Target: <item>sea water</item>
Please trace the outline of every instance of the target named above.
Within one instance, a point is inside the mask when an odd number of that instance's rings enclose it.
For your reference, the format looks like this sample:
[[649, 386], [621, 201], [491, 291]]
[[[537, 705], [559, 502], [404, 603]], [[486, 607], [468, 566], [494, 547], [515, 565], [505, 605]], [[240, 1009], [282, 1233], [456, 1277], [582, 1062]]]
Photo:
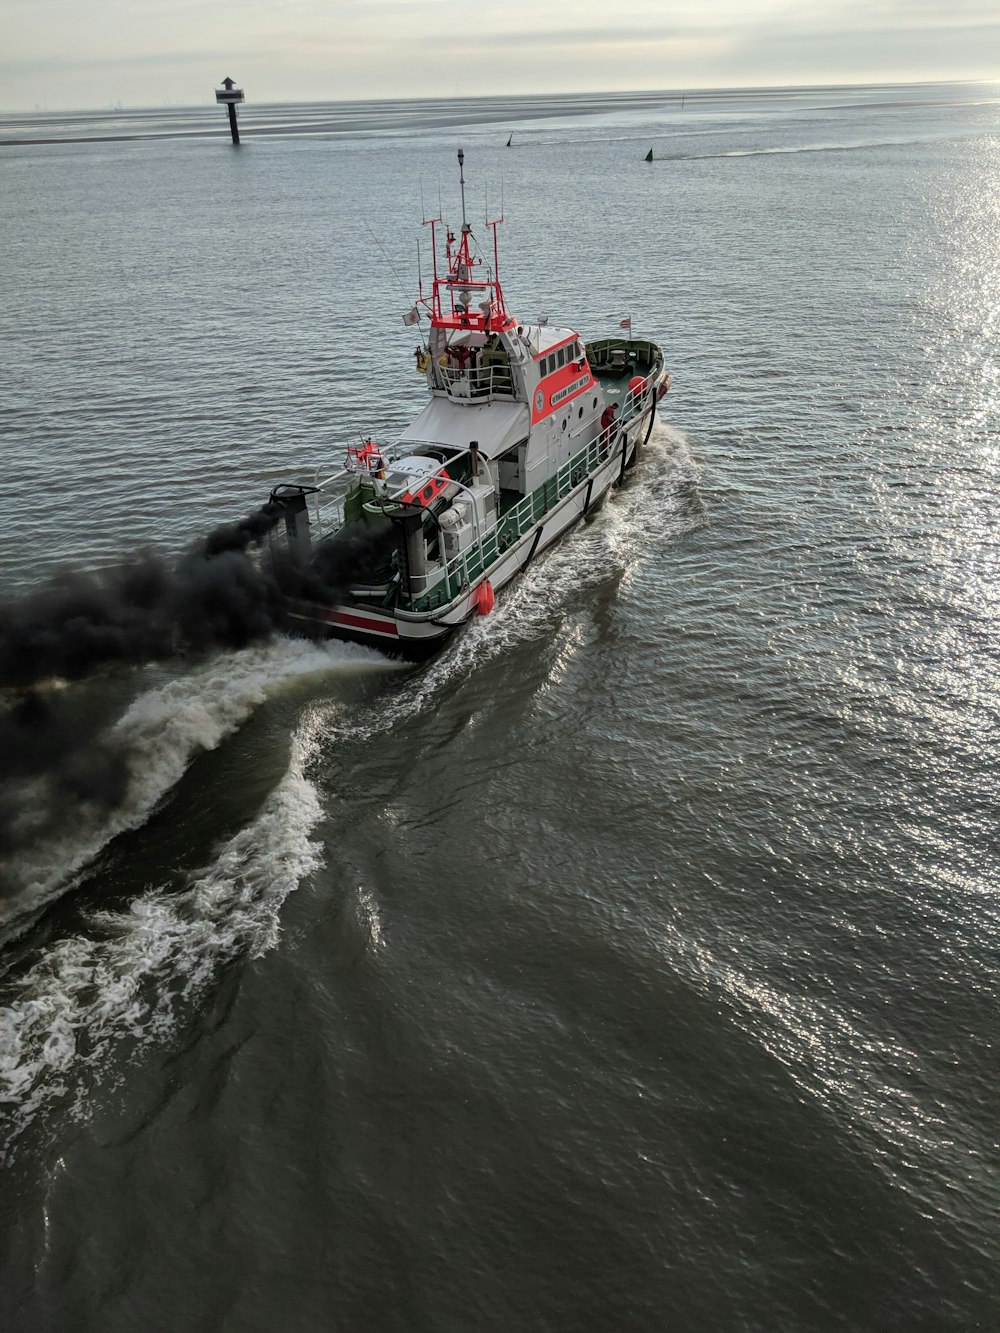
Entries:
[[[0, 1321], [5, 1329], [552, 1329], [964, 1330], [996, 1326], [996, 1064], [999, 931], [996, 866], [997, 458], [1000, 441], [1000, 95], [996, 86], [930, 86], [241, 108], [238, 151], [219, 109], [10, 116], [0, 125], [4, 511], [1, 575], [6, 616], [81, 574], [179, 554], [207, 531], [250, 513], [279, 481], [310, 481], [360, 436], [393, 437], [423, 400], [404, 314], [431, 270], [426, 217], [458, 218], [456, 148], [464, 147], [470, 222], [489, 253], [488, 219], [500, 217], [500, 274], [512, 310], [597, 337], [631, 326], [660, 344], [675, 381], [640, 467], [600, 514], [543, 558], [428, 665], [407, 668], [370, 650], [280, 638], [42, 683], [61, 743], [34, 766], [7, 747], [0, 992]], [[8, 687], [4, 720], [24, 704]]]

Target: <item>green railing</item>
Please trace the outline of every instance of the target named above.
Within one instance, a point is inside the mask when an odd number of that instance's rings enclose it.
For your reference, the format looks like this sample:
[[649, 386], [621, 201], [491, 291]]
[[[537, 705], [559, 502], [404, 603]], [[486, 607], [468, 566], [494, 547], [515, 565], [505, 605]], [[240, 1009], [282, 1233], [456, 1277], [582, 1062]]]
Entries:
[[478, 577], [585, 479], [608, 454], [598, 437], [566, 462], [557, 473], [528, 495], [499, 519], [483, 536], [481, 540], [448, 563], [443, 576], [432, 589], [413, 601], [412, 610], [419, 612], [430, 611], [448, 603], [464, 589], [474, 583]]

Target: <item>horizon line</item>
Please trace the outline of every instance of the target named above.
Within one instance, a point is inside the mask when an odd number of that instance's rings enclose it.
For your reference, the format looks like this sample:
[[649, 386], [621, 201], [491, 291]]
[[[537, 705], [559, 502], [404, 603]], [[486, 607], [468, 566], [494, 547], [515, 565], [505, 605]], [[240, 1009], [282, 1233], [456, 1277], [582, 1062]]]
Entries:
[[[867, 80], [858, 82], [840, 81], [818, 83], [758, 84], [734, 84], [642, 89], [610, 89], [498, 94], [456, 94], [449, 96], [284, 99], [243, 104], [262, 108], [319, 105], [367, 105], [441, 103], [483, 103], [501, 99], [506, 103], [544, 99], [575, 99], [605, 97], [637, 98], [641, 97], [692, 96], [725, 93], [765, 93], [820, 92], [853, 89], [882, 89], [936, 87], [954, 85], [992, 85], [1000, 91], [1000, 76], [905, 80]], [[213, 108], [217, 104], [207, 101], [126, 104], [120, 101], [94, 106], [55, 106], [45, 105], [0, 107], [0, 115], [96, 114]]]

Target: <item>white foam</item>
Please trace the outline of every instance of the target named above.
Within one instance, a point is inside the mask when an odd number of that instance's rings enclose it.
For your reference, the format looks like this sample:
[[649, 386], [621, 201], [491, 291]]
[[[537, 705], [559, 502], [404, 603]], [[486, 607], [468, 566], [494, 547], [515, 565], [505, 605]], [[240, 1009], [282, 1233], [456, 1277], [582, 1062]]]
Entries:
[[374, 952], [384, 947], [384, 941], [380, 916], [376, 899], [371, 890], [359, 885], [357, 892], [357, 901], [356, 908], [358, 922], [365, 936], [368, 945]]
[[703, 507], [689, 503], [697, 476], [684, 433], [657, 420], [636, 468], [627, 475], [626, 486], [611, 491], [607, 501], [592, 522], [580, 524], [533, 563], [526, 572], [505, 589], [497, 601], [494, 614], [473, 622], [466, 650], [474, 661], [539, 636], [578, 601], [581, 588], [596, 586], [612, 576], [622, 580], [634, 575], [657, 546], [704, 522]]
[[[538, 560], [499, 597], [492, 615], [475, 619], [435, 658], [373, 704], [349, 715], [334, 703], [311, 708], [293, 739], [289, 770], [256, 819], [223, 846], [212, 865], [177, 894], [158, 889], [137, 898], [128, 912], [92, 914], [93, 935], [58, 939], [16, 984], [22, 996], [0, 1014], [0, 1099], [15, 1110], [7, 1148], [44, 1108], [69, 1094], [76, 1114], [86, 1115], [85, 1073], [93, 1080], [105, 1074], [112, 1045], [127, 1036], [141, 1043], [157, 1040], [173, 1028], [180, 1008], [208, 986], [221, 963], [238, 955], [259, 956], [277, 943], [280, 909], [288, 894], [321, 863], [321, 852], [311, 836], [322, 814], [318, 792], [306, 773], [313, 755], [338, 740], [365, 738], [389, 731], [398, 721], [431, 705], [440, 692], [485, 662], [544, 632], [578, 595], [581, 585], [605, 578], [610, 567], [620, 574], [643, 555], [642, 537], [649, 529], [648, 500], [665, 468], [675, 474], [684, 470], [686, 445], [680, 433], [658, 426], [632, 483], [613, 497], [594, 523], [580, 527]], [[240, 725], [259, 703], [290, 680], [337, 669], [388, 663], [374, 653], [344, 646], [284, 642], [230, 657], [206, 667], [199, 676], [152, 691], [135, 702], [118, 724], [144, 757], [135, 776], [130, 808], [96, 835], [90, 846], [65, 851], [48, 872], [61, 883], [74, 856], [80, 864], [118, 830], [138, 824], [200, 749], [211, 748]], [[370, 948], [382, 947], [382, 929], [374, 897], [363, 887], [358, 890], [357, 913]], [[667, 503], [665, 523], [677, 519], [678, 506]]]
[[277, 639], [267, 644], [218, 657], [190, 674], [137, 697], [112, 730], [111, 738], [125, 744], [129, 774], [126, 796], [114, 810], [97, 815], [82, 807], [72, 827], [38, 842], [9, 862], [6, 874], [21, 887], [16, 897], [8, 902], [5, 927], [9, 928], [16, 914], [28, 916], [62, 892], [105, 845], [121, 833], [140, 826], [163, 796], [176, 784], [198, 753], [216, 748], [222, 740], [235, 732], [268, 697], [272, 697], [292, 683], [316, 675], [395, 665], [372, 650], [348, 644]]
[[46, 946], [37, 963], [14, 983], [22, 996], [0, 1011], [0, 1102], [13, 1110], [10, 1128], [0, 1147], [0, 1159], [42, 1110], [69, 1095], [73, 1114], [85, 1116], [87, 1082], [102, 1078], [113, 1046], [127, 1035], [141, 1043], [160, 1039], [175, 1026], [179, 1012], [212, 981], [220, 965], [237, 956], [259, 957], [278, 942], [280, 908], [287, 897], [321, 862], [321, 850], [311, 835], [322, 813], [319, 795], [306, 774], [330, 710], [312, 709], [292, 741], [290, 767], [256, 819], [223, 846], [213, 863], [177, 894], [157, 888], [134, 901], [127, 913], [94, 912], [89, 919], [93, 934], [67, 937]]

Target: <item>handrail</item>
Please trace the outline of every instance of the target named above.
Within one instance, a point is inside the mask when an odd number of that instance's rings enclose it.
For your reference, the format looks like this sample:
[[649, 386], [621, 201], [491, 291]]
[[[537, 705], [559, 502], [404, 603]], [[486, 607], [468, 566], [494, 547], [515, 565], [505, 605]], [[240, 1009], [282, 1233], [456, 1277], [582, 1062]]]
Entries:
[[[611, 455], [603, 430], [599, 431], [591, 441], [569, 459], [550, 477], [485, 529], [481, 529], [476, 504], [472, 503], [475, 533], [472, 544], [449, 561], [445, 561], [443, 534], [439, 537], [442, 563], [422, 577], [424, 591], [411, 600], [426, 604], [420, 609], [433, 610], [467, 587], [507, 549], [513, 545]], [[344, 520], [344, 496], [323, 491], [314, 493], [316, 524], [321, 539], [331, 531], [338, 530]], [[615, 442], [648, 411], [647, 399], [652, 397], [651, 380], [647, 379], [642, 390], [636, 393], [630, 389], [623, 399], [612, 438]], [[462, 492], [470, 489], [453, 476], [452, 480]], [[395, 448], [391, 445], [382, 450], [390, 460]], [[456, 371], [451, 374], [467, 377], [468, 371]], [[445, 373], [445, 368], [437, 366], [434, 373]], [[326, 479], [326, 484], [335, 480], [335, 474]]]
[[434, 603], [420, 609], [431, 610], [452, 598], [463, 587], [467, 587], [509, 547], [514, 544], [591, 473], [600, 461], [609, 456], [598, 436], [565, 463], [555, 474], [524, 498], [483, 533], [479, 541], [444, 564], [436, 580], [436, 586], [414, 600]]
[[515, 398], [513, 370], [510, 363], [485, 366], [475, 365], [461, 367], [434, 365], [434, 387], [443, 388], [450, 398], [464, 400], [472, 399], [489, 401], [494, 398]]
[[[498, 557], [502, 549], [511, 546], [595, 470], [599, 463], [612, 455], [604, 441], [602, 432], [558, 469], [556, 473], [525, 497], [485, 532], [477, 543], [444, 565], [437, 590], [437, 605], [453, 596], [452, 583], [457, 574], [462, 576], [459, 586], [467, 586]], [[627, 429], [644, 415], [645, 399], [651, 390], [648, 383], [639, 393], [629, 391], [622, 403], [622, 411], [614, 438], [619, 439]], [[508, 540], [501, 549], [501, 541], [505, 536]], [[435, 592], [428, 592], [425, 597], [433, 597]], [[627, 441], [623, 441], [623, 449], [627, 448]]]

